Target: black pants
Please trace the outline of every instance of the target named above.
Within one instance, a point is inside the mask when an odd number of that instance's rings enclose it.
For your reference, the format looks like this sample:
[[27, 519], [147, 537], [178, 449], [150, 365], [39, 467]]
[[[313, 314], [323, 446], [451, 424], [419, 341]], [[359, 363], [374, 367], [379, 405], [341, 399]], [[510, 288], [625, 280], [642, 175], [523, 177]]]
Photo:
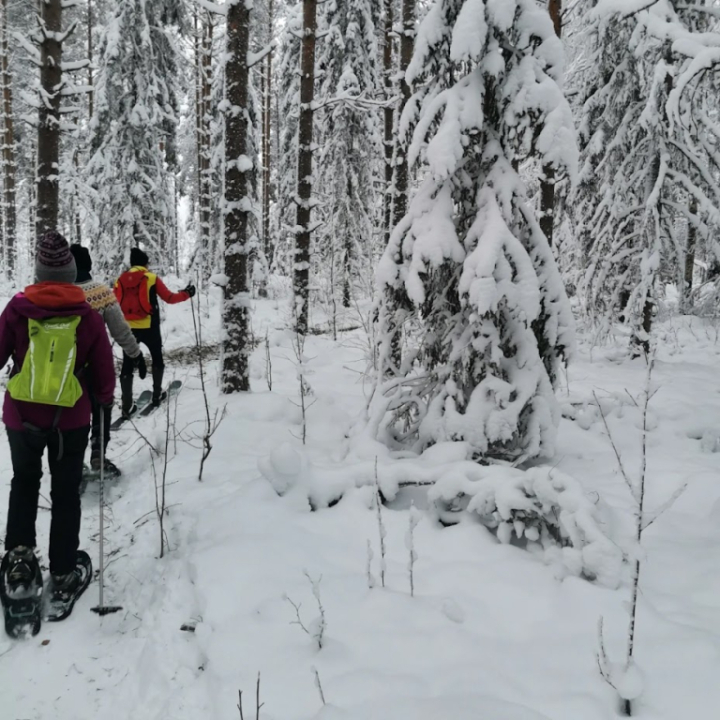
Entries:
[[[164, 368], [164, 363], [162, 351], [162, 340], [159, 325], [144, 329], [133, 329], [132, 331], [138, 343], [144, 344], [148, 349], [150, 353], [153, 368]], [[129, 377], [133, 375], [134, 367], [134, 359], [124, 353], [121, 371], [121, 377]]]
[[50, 572], [56, 574], [67, 574], [75, 568], [79, 541], [81, 510], [79, 489], [82, 477], [84, 455], [88, 442], [89, 427], [62, 432], [62, 453], [60, 458], [60, 435], [56, 432], [45, 434], [7, 429], [13, 468], [13, 476], [10, 493], [5, 546], [8, 551], [19, 546], [36, 547], [36, 522], [44, 451], [47, 446], [51, 479], [51, 493], [52, 507], [49, 550]]
[[103, 439], [105, 452], [110, 440], [110, 427], [112, 420], [112, 408], [109, 406], [102, 408], [94, 395], [91, 391], [90, 395], [92, 406], [91, 448], [91, 458], [100, 457], [100, 413], [104, 411], [104, 437]]
[[[150, 352], [152, 364], [153, 392], [153, 399], [159, 398], [161, 394], [164, 369], [164, 363], [162, 351], [162, 341], [159, 323], [145, 329], [133, 329], [132, 331], [137, 341], [145, 345]], [[134, 369], [134, 359], [124, 353], [120, 376], [124, 396], [127, 392], [130, 396], [123, 400], [124, 409], [130, 407], [132, 392], [132, 380]]]

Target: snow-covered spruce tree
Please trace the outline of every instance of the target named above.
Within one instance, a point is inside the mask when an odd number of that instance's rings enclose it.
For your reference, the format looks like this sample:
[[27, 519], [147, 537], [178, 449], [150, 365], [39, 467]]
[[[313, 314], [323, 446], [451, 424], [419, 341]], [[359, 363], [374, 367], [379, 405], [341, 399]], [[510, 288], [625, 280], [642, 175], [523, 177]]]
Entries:
[[92, 121], [92, 154], [87, 166], [88, 181], [98, 192], [98, 205], [95, 209], [98, 225], [97, 259], [116, 270], [129, 246], [142, 244], [149, 249], [158, 267], [170, 267], [173, 255], [172, 242], [174, 227], [174, 193], [172, 171], [176, 163], [175, 140], [177, 117], [177, 56], [171, 28], [182, 23], [183, 5], [173, 0], [128, 0], [116, 4], [105, 28], [101, 44], [95, 99], [95, 115]]
[[699, 68], [698, 58], [707, 63], [708, 38], [718, 34], [694, 32], [688, 22], [692, 12], [685, 5], [681, 15], [671, 0], [659, 0], [647, 9], [628, 14], [612, 3], [601, 2], [587, 15], [590, 19], [584, 98], [580, 128], [581, 146], [581, 171], [575, 203], [575, 224], [583, 233], [587, 264], [584, 289], [588, 313], [606, 326], [619, 317], [631, 328], [631, 348], [634, 354], [646, 353], [660, 281], [681, 281], [684, 271], [684, 240], [678, 232], [679, 223], [706, 231], [708, 224], [717, 225], [720, 200], [716, 181], [708, 167], [713, 164], [715, 130], [711, 116], [717, 109], [707, 109], [701, 85], [711, 81], [712, 75]]
[[318, 98], [318, 131], [320, 150], [318, 174], [323, 201], [322, 213], [323, 223], [316, 236], [314, 260], [326, 266], [332, 265], [331, 277], [337, 280], [330, 289], [331, 296], [341, 295], [343, 307], [351, 307], [353, 276], [359, 272], [357, 265], [363, 257], [371, 257], [376, 205], [375, 187], [379, 182], [382, 145], [380, 114], [376, 107], [366, 102], [380, 93], [381, 83], [378, 64], [378, 48], [373, 13], [374, 0], [358, 0], [352, 3], [330, 0], [324, 7], [321, 29], [324, 38], [318, 47], [318, 68], [320, 79]]
[[[551, 252], [514, 166], [530, 155], [559, 171], [572, 171], [577, 156], [571, 116], [559, 84], [563, 73], [563, 51], [546, 10], [532, 0], [437, 0], [421, 24], [407, 80], [421, 88], [405, 107], [405, 124], [418, 117], [409, 155], [411, 163], [422, 159], [426, 175], [405, 216], [394, 231], [377, 273], [380, 298], [381, 374], [371, 409], [371, 428], [387, 442], [419, 449], [440, 441], [461, 440], [469, 442], [477, 459], [519, 462], [553, 452], [558, 413], [553, 387], [561, 364], [574, 348], [573, 317]], [[393, 334], [406, 312], [417, 320], [418, 334], [399, 368], [393, 365]]]

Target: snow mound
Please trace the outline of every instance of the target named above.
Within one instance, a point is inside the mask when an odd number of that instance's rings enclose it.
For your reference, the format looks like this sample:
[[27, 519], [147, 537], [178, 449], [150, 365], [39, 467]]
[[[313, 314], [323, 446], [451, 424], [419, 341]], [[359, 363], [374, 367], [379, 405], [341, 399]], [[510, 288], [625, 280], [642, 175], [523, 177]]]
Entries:
[[558, 471], [535, 467], [525, 471], [513, 468], [493, 466], [479, 468], [472, 480], [464, 471], [450, 470], [429, 490], [429, 498], [435, 502], [445, 523], [458, 521], [464, 512], [478, 516], [483, 524], [494, 530], [501, 543], [517, 542], [541, 548], [547, 561], [556, 564], [563, 575], [579, 575], [613, 588], [620, 584], [624, 558], [622, 551], [602, 531], [598, 508], [586, 495], [581, 485], [573, 478]]
[[469, 720], [477, 720], [482, 717], [491, 720], [550, 720], [547, 716], [519, 704], [479, 695], [455, 695], [441, 698], [383, 698], [369, 704], [349, 710], [327, 705], [312, 719], [315, 720], [384, 720]]

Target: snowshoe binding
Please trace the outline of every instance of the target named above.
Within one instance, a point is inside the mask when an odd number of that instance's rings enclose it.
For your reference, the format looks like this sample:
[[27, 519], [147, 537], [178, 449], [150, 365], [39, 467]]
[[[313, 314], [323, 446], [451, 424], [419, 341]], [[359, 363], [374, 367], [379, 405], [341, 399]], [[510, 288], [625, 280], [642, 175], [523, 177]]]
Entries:
[[182, 382], [178, 380], [174, 380], [169, 385], [167, 389], [162, 391], [161, 395], [152, 399], [144, 408], [139, 411], [140, 416], [146, 417], [159, 407], [169, 398], [179, 393], [182, 386]]
[[6, 632], [12, 639], [37, 635], [41, 628], [42, 614], [43, 581], [41, 568], [32, 548], [18, 547], [6, 553], [0, 565], [0, 598], [2, 602]]
[[51, 590], [46, 607], [46, 620], [53, 622], [62, 621], [70, 615], [76, 602], [89, 585], [92, 578], [92, 563], [88, 554], [80, 549], [77, 554], [76, 568], [71, 572], [63, 576], [52, 575]]
[[118, 418], [111, 423], [110, 429], [112, 431], [119, 429], [122, 425], [142, 411], [152, 401], [152, 392], [149, 390], [144, 390], [133, 404], [128, 413], [121, 414]]

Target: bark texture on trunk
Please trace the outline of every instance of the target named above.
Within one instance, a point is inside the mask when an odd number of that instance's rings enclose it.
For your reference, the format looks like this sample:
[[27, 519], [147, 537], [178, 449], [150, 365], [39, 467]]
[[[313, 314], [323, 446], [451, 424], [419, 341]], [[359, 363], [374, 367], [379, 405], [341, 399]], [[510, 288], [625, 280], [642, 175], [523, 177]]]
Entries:
[[[691, 310], [693, 303], [692, 295], [697, 238], [697, 228], [695, 224], [690, 223], [688, 229], [688, 233], [685, 258], [683, 292], [682, 296], [683, 312], [688, 312]], [[697, 200], [694, 196], [690, 198], [689, 207], [689, 211], [692, 216], [697, 216], [698, 208]]]
[[227, 7], [227, 23], [226, 97], [230, 106], [226, 116], [225, 149], [226, 164], [225, 177], [225, 273], [227, 280], [224, 290], [223, 319], [225, 334], [222, 363], [222, 392], [231, 393], [250, 390], [248, 364], [251, 347], [249, 332], [248, 244], [250, 203], [248, 195], [249, 175], [252, 169], [249, 154], [248, 87], [249, 83], [248, 54], [251, 10], [245, 0], [236, 0]]
[[[540, 203], [540, 226], [548, 241], [549, 245], [553, 246], [553, 239], [555, 219], [555, 169], [549, 165], [545, 165], [542, 170], [542, 175], [540, 179], [541, 190]], [[548, 9], [556, 34], [560, 38], [562, 34], [562, 0], [549, 0]]]
[[[395, 114], [392, 106], [387, 105], [384, 109], [384, 135], [385, 169], [384, 224], [384, 233], [385, 245], [389, 242], [392, 226], [393, 184], [393, 164], [395, 125]], [[393, 84], [392, 80], [393, 70], [393, 7], [395, 0], [385, 0], [384, 44], [383, 51], [384, 95], [385, 102], [389, 103], [393, 94]]]
[[[400, 46], [401, 99], [397, 114], [398, 122], [402, 114], [404, 108], [411, 96], [411, 89], [405, 80], [406, 73], [412, 59], [414, 48], [416, 13], [416, 0], [402, 0], [402, 32]], [[396, 137], [396, 149], [393, 209], [393, 225], [397, 225], [407, 212], [408, 196], [409, 170], [407, 160], [407, 138]]]
[[[271, 178], [271, 129], [273, 88], [272, 75], [272, 67], [273, 55], [272, 50], [264, 60], [263, 126], [263, 140], [262, 145], [263, 167], [262, 187], [263, 207], [262, 217], [263, 223], [263, 247], [266, 258], [269, 264], [273, 251], [273, 245], [270, 234]], [[269, 0], [268, 9], [268, 43], [272, 42], [273, 38], [274, 16], [274, 0]]]
[[9, 70], [8, 43], [8, 21], [7, 16], [8, 0], [2, 0], [2, 22], [0, 38], [0, 68], [2, 80], [3, 102], [3, 124], [2, 128], [3, 138], [2, 156], [4, 188], [3, 207], [4, 213], [4, 235], [6, 274], [9, 279], [14, 275], [16, 263], [16, 176], [13, 112], [13, 103], [12, 80]]
[[317, 19], [317, 0], [303, 0], [303, 36], [301, 52], [301, 66], [300, 111], [298, 135], [298, 176], [296, 229], [296, 243], [294, 263], [294, 285], [296, 324], [296, 330], [303, 335], [307, 333], [309, 324], [309, 285], [312, 191], [314, 110], [313, 110], [315, 75], [315, 54]]
[[62, 0], [46, 0], [41, 4], [42, 41], [40, 45], [41, 66], [40, 71], [40, 81], [44, 99], [39, 110], [37, 180], [37, 200], [36, 231], [38, 235], [57, 228], [59, 208], [59, 177], [60, 111], [62, 72], [61, 66], [62, 46], [60, 41], [62, 22]]

